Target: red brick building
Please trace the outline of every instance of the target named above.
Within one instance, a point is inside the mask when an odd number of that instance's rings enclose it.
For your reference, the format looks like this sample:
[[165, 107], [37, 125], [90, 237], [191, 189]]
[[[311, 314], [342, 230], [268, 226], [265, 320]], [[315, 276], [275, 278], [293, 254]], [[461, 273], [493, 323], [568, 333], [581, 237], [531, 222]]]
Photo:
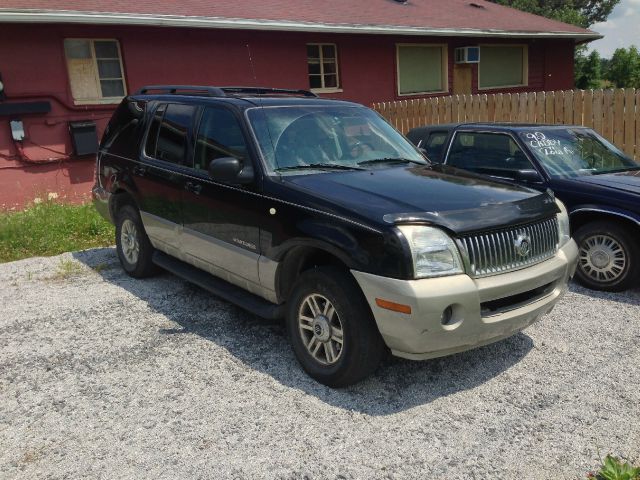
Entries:
[[290, 0], [215, 2], [204, 0], [158, 1], [2, 0], [0, 18], [0, 207], [18, 205], [51, 192], [72, 198], [87, 194], [93, 175], [93, 156], [78, 156], [72, 132], [91, 131], [93, 123], [99, 136], [120, 98], [146, 84], [255, 85], [311, 89], [322, 95], [364, 103], [456, 93], [556, 90], [573, 88], [573, 53], [576, 44], [600, 38], [593, 32], [528, 14], [481, 0], [406, 0], [328, 0], [321, 2]]

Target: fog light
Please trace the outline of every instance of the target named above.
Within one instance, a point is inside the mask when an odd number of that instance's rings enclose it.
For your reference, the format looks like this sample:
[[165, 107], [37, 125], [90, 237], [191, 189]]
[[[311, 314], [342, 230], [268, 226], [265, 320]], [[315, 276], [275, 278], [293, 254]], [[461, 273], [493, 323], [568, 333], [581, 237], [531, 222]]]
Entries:
[[441, 317], [441, 321], [442, 325], [449, 325], [452, 323], [453, 315], [453, 310], [451, 306], [448, 306], [443, 312]]

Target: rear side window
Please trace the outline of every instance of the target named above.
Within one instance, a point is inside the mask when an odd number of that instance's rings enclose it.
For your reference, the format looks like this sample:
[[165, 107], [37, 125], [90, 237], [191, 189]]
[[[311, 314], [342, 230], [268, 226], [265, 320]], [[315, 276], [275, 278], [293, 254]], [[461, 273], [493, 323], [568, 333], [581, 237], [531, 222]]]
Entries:
[[149, 129], [145, 151], [148, 156], [161, 160], [177, 164], [184, 164], [186, 158], [188, 142], [188, 133], [195, 111], [194, 107], [188, 105], [170, 104], [165, 107], [161, 106], [156, 110]]
[[207, 170], [210, 162], [218, 158], [227, 157], [244, 158], [247, 153], [246, 143], [239, 123], [231, 111], [223, 108], [209, 107], [204, 110], [201, 119], [197, 137], [194, 158], [194, 167], [203, 170]]
[[140, 101], [124, 100], [114, 113], [105, 131], [102, 139], [101, 148], [108, 149], [110, 153], [131, 158], [135, 157], [138, 143], [138, 139], [140, 132], [141, 121], [144, 115], [145, 109], [145, 103]]

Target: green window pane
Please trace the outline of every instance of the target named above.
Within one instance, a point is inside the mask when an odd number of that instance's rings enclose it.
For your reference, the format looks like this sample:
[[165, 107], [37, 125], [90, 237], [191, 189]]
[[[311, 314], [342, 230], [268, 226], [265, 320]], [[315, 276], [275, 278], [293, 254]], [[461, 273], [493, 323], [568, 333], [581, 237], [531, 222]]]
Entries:
[[443, 76], [443, 49], [438, 46], [398, 46], [398, 53], [399, 87], [401, 94], [407, 94], [429, 92], [436, 92], [444, 90]]
[[95, 41], [94, 46], [97, 58], [109, 58], [114, 59], [119, 57], [117, 45], [115, 41]]
[[116, 79], [122, 77], [119, 60], [97, 60], [99, 75], [101, 79]]
[[124, 88], [123, 84], [121, 80], [102, 80], [100, 83], [103, 97], [120, 97], [124, 96]]
[[86, 40], [68, 39], [64, 41], [65, 52], [68, 59], [86, 59], [91, 58], [90, 42]]
[[480, 87], [484, 88], [521, 85], [527, 84], [524, 75], [525, 47], [517, 46], [491, 46], [489, 47], [481, 47], [481, 52], [479, 68], [480, 70]]

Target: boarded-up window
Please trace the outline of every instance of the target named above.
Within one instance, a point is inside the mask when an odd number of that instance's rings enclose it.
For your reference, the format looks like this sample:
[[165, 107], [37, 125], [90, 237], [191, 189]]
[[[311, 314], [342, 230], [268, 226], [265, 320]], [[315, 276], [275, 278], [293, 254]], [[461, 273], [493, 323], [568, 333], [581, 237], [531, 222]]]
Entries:
[[481, 51], [479, 69], [479, 88], [495, 88], [527, 85], [528, 81], [528, 58], [527, 47], [522, 45], [506, 45], [502, 46], [481, 46]]
[[339, 88], [339, 81], [337, 51], [336, 45], [332, 44], [307, 44], [308, 71], [310, 88], [314, 90], [334, 90]]
[[447, 76], [446, 47], [442, 45], [397, 45], [397, 66], [399, 95], [406, 95], [447, 91]]
[[64, 43], [72, 95], [76, 103], [111, 103], [119, 101], [126, 93], [119, 43], [115, 40], [66, 39]]

